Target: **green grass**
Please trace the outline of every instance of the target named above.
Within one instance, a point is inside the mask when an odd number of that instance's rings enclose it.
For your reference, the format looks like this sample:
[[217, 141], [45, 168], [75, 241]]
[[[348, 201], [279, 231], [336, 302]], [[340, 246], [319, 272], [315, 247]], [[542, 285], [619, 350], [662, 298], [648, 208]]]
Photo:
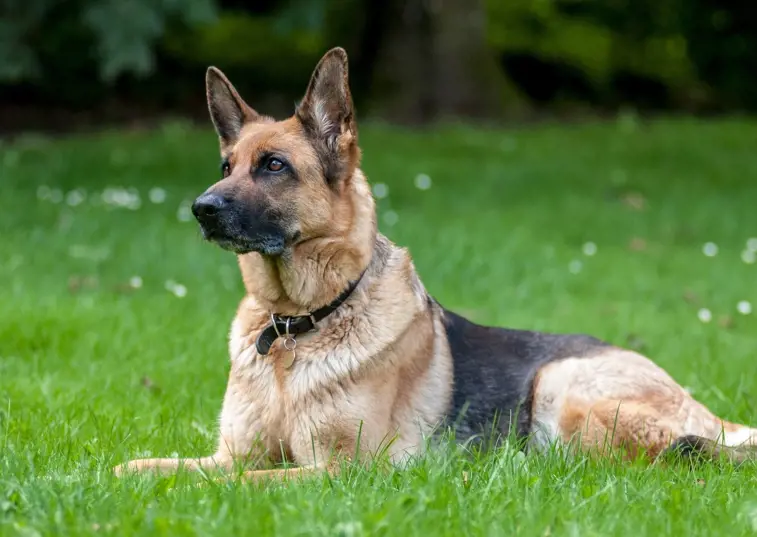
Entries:
[[[153, 133], [114, 133], [52, 141], [30, 137], [0, 149], [0, 534], [373, 535], [745, 535], [757, 531], [757, 471], [753, 464], [737, 470], [726, 465], [653, 467], [546, 456], [523, 457], [506, 450], [480, 457], [429, 456], [406, 470], [387, 473], [353, 468], [334, 480], [318, 477], [291, 487], [226, 484], [197, 488], [191, 476], [114, 479], [111, 466], [137, 456], [203, 455], [211, 452], [228, 367], [226, 335], [242, 292], [234, 256], [201, 241], [196, 224], [176, 219], [181, 201], [192, 199], [218, 177], [217, 143], [209, 127], [198, 132], [175, 124]], [[747, 238], [757, 236], [757, 123], [733, 120], [707, 123], [682, 121], [533, 127], [500, 132], [453, 127], [422, 133], [376, 126], [363, 128], [364, 168], [372, 182], [388, 185], [388, 196], [379, 202], [383, 232], [410, 249], [426, 286], [443, 304], [480, 322], [560, 332], [585, 332], [645, 351], [719, 415], [734, 421], [757, 423], [756, 316], [736, 313], [737, 302], [757, 303], [757, 265], [741, 261]], [[107, 187], [136, 188], [142, 203], [136, 210], [96, 203]], [[154, 187], [166, 189], [165, 203], [151, 204], [147, 193]], [[413, 179], [422, 172], [432, 177], [431, 189], [417, 190]], [[75, 188], [87, 194], [83, 204], [53, 203], [59, 194], [76, 202]], [[186, 286], [184, 298], [166, 290], [167, 280]], [[709, 258], [701, 252], [706, 241], [718, 244], [718, 255]], [[700, 322], [699, 309], [711, 310], [712, 322]], [[587, 241], [598, 247], [593, 257], [582, 253]], [[128, 287], [134, 276], [141, 277], [141, 289]]]

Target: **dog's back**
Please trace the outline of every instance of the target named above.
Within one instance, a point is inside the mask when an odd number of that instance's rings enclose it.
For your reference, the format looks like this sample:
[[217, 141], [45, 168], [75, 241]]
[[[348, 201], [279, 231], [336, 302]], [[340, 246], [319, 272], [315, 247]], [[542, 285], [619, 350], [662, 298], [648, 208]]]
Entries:
[[533, 392], [538, 371], [547, 363], [569, 357], [590, 357], [609, 347], [607, 343], [590, 336], [552, 334], [485, 326], [474, 323], [449, 310], [443, 310], [444, 326], [453, 364], [454, 380], [452, 401], [447, 415], [455, 422], [458, 435], [487, 432], [483, 429], [493, 424], [493, 418], [497, 420], [496, 427], [506, 434], [511, 427], [517, 435], [524, 436], [530, 433]]

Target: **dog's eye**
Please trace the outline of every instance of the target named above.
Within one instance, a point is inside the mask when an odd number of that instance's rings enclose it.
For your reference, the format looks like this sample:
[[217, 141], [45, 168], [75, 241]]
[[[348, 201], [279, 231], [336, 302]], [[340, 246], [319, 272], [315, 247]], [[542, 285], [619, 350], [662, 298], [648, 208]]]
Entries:
[[222, 176], [225, 178], [226, 177], [230, 174], [230, 168], [231, 168], [230, 164], [228, 160], [224, 160], [221, 165]]
[[277, 172], [281, 171], [285, 167], [284, 163], [280, 160], [276, 158], [271, 158], [267, 161], [266, 168], [267, 170], [273, 172]]

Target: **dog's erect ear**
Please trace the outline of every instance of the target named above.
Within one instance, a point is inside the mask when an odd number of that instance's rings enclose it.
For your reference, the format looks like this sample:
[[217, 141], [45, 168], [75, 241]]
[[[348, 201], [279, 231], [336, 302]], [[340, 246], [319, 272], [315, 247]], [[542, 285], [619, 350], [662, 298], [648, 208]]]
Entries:
[[327, 147], [334, 148], [338, 146], [338, 138], [348, 132], [354, 140], [356, 133], [356, 126], [354, 120], [354, 110], [348, 80], [348, 58], [345, 49], [338, 47], [330, 50], [324, 55], [314, 70], [305, 95], [303, 99], [297, 108], [296, 115], [312, 134], [325, 140]]
[[245, 123], [255, 121], [259, 116], [241, 97], [226, 76], [218, 69], [214, 67], [209, 67], [206, 74], [206, 89], [209, 112], [222, 145], [231, 145], [236, 141], [242, 128]]

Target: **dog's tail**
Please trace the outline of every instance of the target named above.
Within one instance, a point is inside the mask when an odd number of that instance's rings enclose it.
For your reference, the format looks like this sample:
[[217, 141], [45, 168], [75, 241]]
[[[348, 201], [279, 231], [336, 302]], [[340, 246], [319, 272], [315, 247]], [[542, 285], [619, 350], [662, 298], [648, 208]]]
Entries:
[[[677, 438], [665, 451], [667, 453], [674, 453], [687, 458], [700, 458], [713, 460], [724, 459], [735, 464], [739, 464], [749, 461], [757, 461], [757, 443], [748, 441], [741, 443], [737, 443], [725, 442], [695, 435], [688, 435]], [[757, 431], [755, 431], [755, 438], [757, 438]]]

